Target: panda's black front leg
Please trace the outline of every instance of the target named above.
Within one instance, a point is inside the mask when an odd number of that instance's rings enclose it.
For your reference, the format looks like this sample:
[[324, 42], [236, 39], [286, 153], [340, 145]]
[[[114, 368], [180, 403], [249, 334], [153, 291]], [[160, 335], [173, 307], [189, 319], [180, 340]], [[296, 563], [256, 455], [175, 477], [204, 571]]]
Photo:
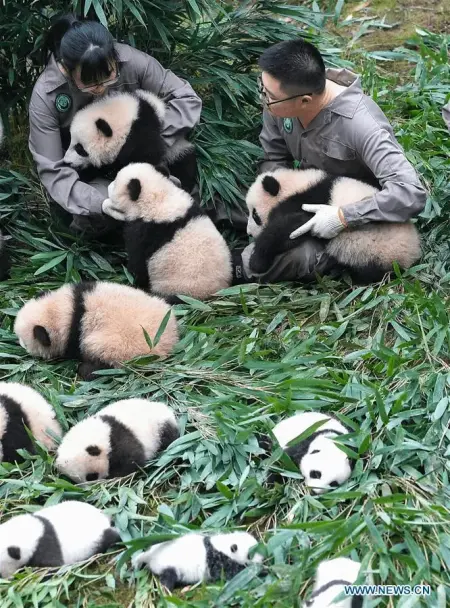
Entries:
[[98, 360], [88, 360], [82, 362], [79, 364], [77, 372], [81, 379], [85, 381], [91, 381], [95, 379], [94, 372], [99, 371], [105, 369], [112, 369], [112, 366]]
[[167, 568], [162, 571], [161, 575], [159, 576], [161, 584], [166, 587], [171, 592], [181, 582], [178, 578], [177, 571], [173, 568]]

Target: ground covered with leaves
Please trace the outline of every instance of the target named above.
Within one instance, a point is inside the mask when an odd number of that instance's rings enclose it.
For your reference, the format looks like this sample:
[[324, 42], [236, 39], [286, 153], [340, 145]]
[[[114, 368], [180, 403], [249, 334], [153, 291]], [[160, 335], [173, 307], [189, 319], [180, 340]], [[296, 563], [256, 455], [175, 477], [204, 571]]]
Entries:
[[[188, 606], [288, 607], [307, 597], [318, 562], [342, 555], [361, 561], [370, 582], [400, 584], [430, 583], [432, 595], [372, 600], [367, 605], [445, 607], [450, 599], [450, 429], [449, 235], [450, 187], [450, 137], [439, 114], [449, 92], [448, 37], [423, 31], [412, 44], [393, 51], [367, 51], [351, 43], [360, 25], [353, 21], [353, 36], [337, 33], [338, 5], [333, 33], [326, 38], [329, 63], [352, 66], [363, 73], [363, 85], [391, 118], [397, 136], [431, 192], [420, 221], [425, 253], [421, 264], [389, 283], [364, 288], [327, 280], [306, 288], [294, 285], [232, 287], [207, 303], [192, 301], [176, 307], [182, 337], [174, 355], [163, 363], [143, 359], [121, 370], [102, 372], [94, 382], [84, 383], [76, 377], [76, 363], [34, 361], [18, 344], [12, 329], [17, 310], [39, 290], [58, 287], [64, 282], [90, 278], [129, 283], [124, 254], [116, 248], [75, 239], [49, 211], [41, 186], [24, 159], [23, 114], [15, 113], [8, 141], [14, 162], [0, 170], [0, 199], [13, 257], [12, 278], [0, 286], [0, 371], [2, 378], [34, 385], [54, 406], [63, 429], [117, 399], [141, 396], [165, 401], [178, 413], [183, 436], [142, 471], [122, 479], [76, 486], [56, 474], [52, 456], [41, 449], [21, 465], [0, 464], [0, 511], [2, 519], [70, 498], [86, 501], [111, 513], [125, 543], [116, 553], [57, 571], [47, 580], [44, 571], [21, 571], [11, 582], [0, 581], [1, 607]], [[155, 541], [190, 530], [228, 530], [246, 528], [260, 539], [269, 573], [261, 578], [251, 567], [229, 582], [199, 586], [164, 596], [157, 580], [145, 571], [133, 571], [131, 553]], [[343, 449], [357, 459], [354, 473], [346, 485], [316, 498], [302, 486], [300, 474], [276, 451], [270, 458], [259, 449], [256, 437], [286, 416], [309, 410], [333, 413], [352, 429]], [[222, 114], [225, 96], [213, 96], [197, 138], [203, 146], [201, 176], [204, 194], [225, 184], [229, 198], [239, 195], [237, 147], [230, 149], [231, 168], [222, 180], [227, 163], [215, 164], [236, 125]], [[241, 138], [238, 145], [254, 156], [258, 124], [255, 104], [244, 114], [249, 123], [249, 141]], [[321, 15], [313, 6], [307, 32], [316, 37], [324, 26]], [[400, 81], [390, 68], [393, 59], [409, 63], [409, 77]], [[285, 484], [269, 488], [264, 481], [269, 469], [283, 472]], [[249, 73], [229, 88], [239, 101], [247, 92], [239, 86], [252, 81]], [[296, 8], [287, 8], [284, 17], [295, 15]], [[223, 129], [224, 140], [214, 140]], [[248, 184], [250, 169], [242, 177]]]

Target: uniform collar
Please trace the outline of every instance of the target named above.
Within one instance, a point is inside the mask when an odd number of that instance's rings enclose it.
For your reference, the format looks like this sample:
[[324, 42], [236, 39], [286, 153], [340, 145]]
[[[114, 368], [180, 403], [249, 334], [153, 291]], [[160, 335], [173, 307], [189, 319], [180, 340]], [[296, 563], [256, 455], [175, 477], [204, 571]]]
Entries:
[[353, 117], [360, 102], [363, 94], [360, 78], [358, 75], [346, 69], [340, 69], [328, 68], [326, 71], [326, 78], [333, 81], [338, 84], [347, 87], [343, 92], [339, 95], [327, 106], [327, 110], [343, 116], [349, 118]]
[[[46, 93], [50, 93], [56, 89], [64, 85], [69, 86], [66, 78], [58, 67], [56, 60], [53, 53], [42, 75], [44, 79], [44, 89]], [[115, 47], [119, 58], [119, 65], [128, 62], [130, 58], [130, 47], [127, 45], [115, 43]]]

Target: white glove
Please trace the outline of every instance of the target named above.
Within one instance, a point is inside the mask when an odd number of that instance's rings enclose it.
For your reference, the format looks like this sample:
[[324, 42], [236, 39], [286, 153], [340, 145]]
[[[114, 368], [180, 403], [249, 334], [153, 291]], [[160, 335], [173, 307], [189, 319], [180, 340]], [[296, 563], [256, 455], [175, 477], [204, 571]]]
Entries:
[[325, 239], [331, 239], [338, 235], [346, 226], [344, 217], [340, 208], [321, 204], [306, 204], [301, 207], [305, 211], [315, 213], [314, 217], [290, 234], [290, 239], [294, 239], [310, 231], [313, 236]]

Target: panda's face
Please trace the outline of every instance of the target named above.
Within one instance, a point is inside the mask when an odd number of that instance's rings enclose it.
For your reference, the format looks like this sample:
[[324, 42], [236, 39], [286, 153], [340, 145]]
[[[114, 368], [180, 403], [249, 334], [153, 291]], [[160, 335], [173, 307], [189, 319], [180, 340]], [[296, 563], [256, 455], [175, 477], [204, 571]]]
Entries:
[[249, 213], [247, 228], [247, 233], [251, 236], [255, 238], [259, 235], [263, 228], [267, 223], [270, 212], [280, 201], [281, 184], [273, 173], [264, 173], [258, 177], [248, 191], [246, 198], [246, 202]]
[[133, 221], [139, 219], [151, 222], [171, 222], [183, 215], [192, 204], [190, 195], [174, 185], [162, 171], [147, 163], [130, 163], [117, 174], [115, 181], [111, 183], [108, 189], [108, 197], [103, 204], [103, 212], [120, 221]]
[[40, 520], [30, 515], [22, 515], [11, 518], [0, 526], [0, 578], [8, 578], [14, 574], [17, 570], [26, 565], [36, 549], [39, 539], [43, 532], [43, 525]]
[[33, 356], [45, 359], [57, 358], [63, 355], [67, 341], [72, 314], [72, 303], [71, 288], [68, 286], [42, 297], [36, 298], [27, 302], [18, 313], [15, 321], [14, 330], [19, 340], [20, 345]]
[[258, 544], [255, 538], [250, 534], [246, 532], [235, 532], [231, 533], [217, 534], [211, 537], [211, 542], [215, 549], [216, 549], [234, 561], [242, 565], [245, 565], [251, 561], [255, 563], [260, 563], [263, 559], [261, 555], [256, 553], [250, 558], [249, 554], [250, 550]]
[[74, 118], [71, 125], [71, 143], [64, 157], [64, 162], [69, 165], [79, 170], [92, 166], [99, 167], [112, 163], [115, 159], [123, 144], [123, 141], [118, 142], [111, 126], [108, 121], [102, 118], [98, 118], [94, 119], [88, 112], [85, 116], [81, 111]]
[[82, 483], [107, 478], [109, 473], [110, 433], [110, 427], [98, 417], [91, 417], [75, 425], [64, 437], [58, 449], [55, 463], [58, 470], [77, 483]]
[[318, 435], [311, 443], [307, 452], [302, 459], [300, 465], [300, 470], [305, 479], [306, 485], [311, 488], [313, 492], [317, 494], [322, 493], [337, 487], [344, 483], [351, 476], [351, 468], [349, 460], [346, 454], [337, 446], [332, 437], [324, 435]]

